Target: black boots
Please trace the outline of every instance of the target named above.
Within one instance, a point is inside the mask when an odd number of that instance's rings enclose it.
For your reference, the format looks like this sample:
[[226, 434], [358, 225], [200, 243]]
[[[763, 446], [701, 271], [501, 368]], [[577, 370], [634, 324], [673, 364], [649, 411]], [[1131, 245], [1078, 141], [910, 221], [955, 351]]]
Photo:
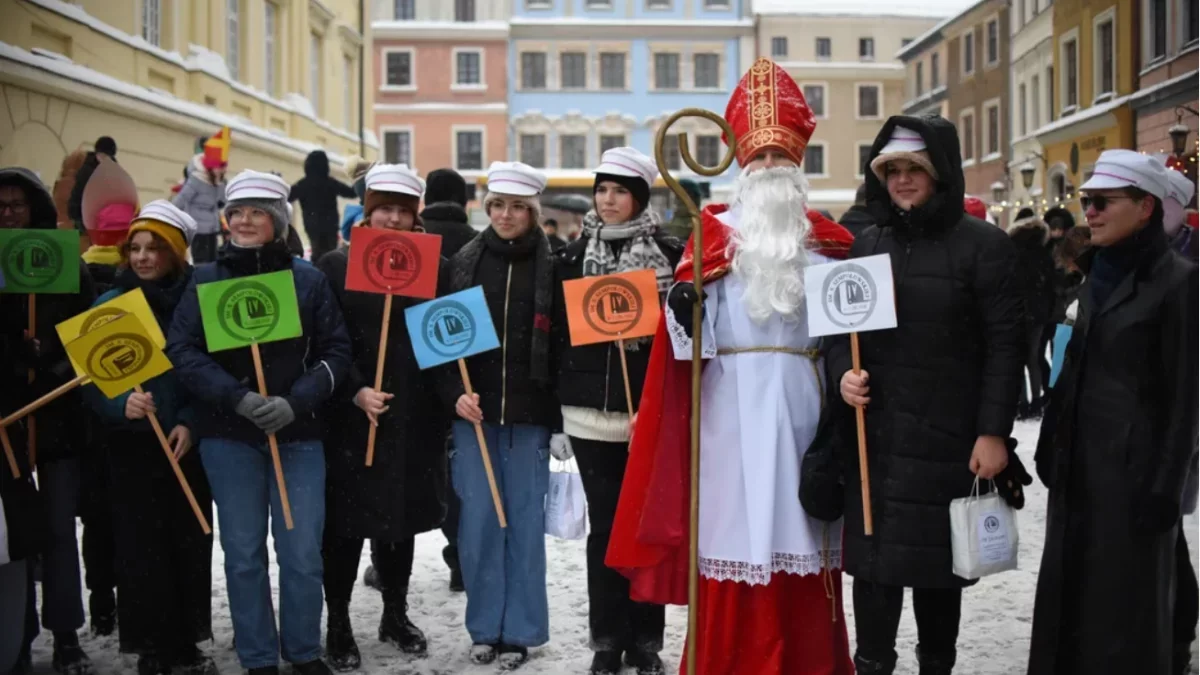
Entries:
[[941, 653], [934, 653], [921, 649], [919, 645], [916, 650], [917, 659], [919, 664], [919, 675], [951, 675], [956, 661], [956, 651], [952, 650]]
[[448, 545], [443, 548], [443, 558], [450, 571], [449, 590], [452, 592], [464, 592], [465, 588], [464, 584], [456, 546]]
[[320, 659], [315, 660], [300, 664], [293, 664], [293, 673], [300, 675], [332, 675], [332, 672], [326, 663]]
[[116, 598], [111, 588], [91, 592], [89, 598], [89, 612], [91, 619], [91, 632], [97, 636], [111, 636], [115, 630], [117, 618]]
[[52, 663], [54, 671], [63, 675], [88, 675], [92, 672], [90, 660], [79, 644], [78, 637], [74, 631], [65, 631], [61, 632], [55, 631], [53, 635], [54, 641]]
[[895, 669], [896, 661], [896, 656], [894, 652], [890, 659], [881, 659], [877, 660], [867, 658], [859, 654], [855, 654], [854, 662], [857, 675], [892, 675]]
[[387, 598], [388, 593], [385, 588], [385, 605], [378, 632], [380, 641], [390, 644], [406, 654], [417, 656], [424, 656], [427, 652], [428, 645], [426, 635], [408, 619], [406, 602]]
[[623, 668], [621, 651], [599, 651], [595, 653], [588, 675], [620, 675]]
[[630, 666], [635, 667], [638, 675], [665, 675], [665, 667], [659, 655], [655, 652], [641, 651], [634, 650], [626, 652], [625, 657], [625, 663]]
[[200, 650], [193, 644], [188, 644], [176, 651], [172, 657], [172, 675], [218, 675], [219, 671], [213, 658]]
[[347, 603], [336, 607], [330, 605], [327, 625], [326, 644], [326, 657], [331, 668], [339, 672], [348, 672], [358, 669], [361, 665], [361, 654], [354, 638], [349, 616]]

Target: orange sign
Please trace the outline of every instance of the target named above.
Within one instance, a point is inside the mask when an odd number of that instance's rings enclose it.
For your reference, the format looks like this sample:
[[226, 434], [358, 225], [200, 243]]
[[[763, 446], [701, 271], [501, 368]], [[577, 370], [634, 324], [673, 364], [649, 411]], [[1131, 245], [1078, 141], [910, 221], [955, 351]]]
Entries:
[[649, 336], [655, 333], [661, 312], [656, 276], [654, 270], [642, 270], [634, 272], [566, 281], [563, 286], [572, 346], [576, 346]]
[[353, 229], [346, 278], [346, 290], [398, 295], [427, 299], [436, 298], [441, 244], [441, 235], [397, 231], [359, 226]]

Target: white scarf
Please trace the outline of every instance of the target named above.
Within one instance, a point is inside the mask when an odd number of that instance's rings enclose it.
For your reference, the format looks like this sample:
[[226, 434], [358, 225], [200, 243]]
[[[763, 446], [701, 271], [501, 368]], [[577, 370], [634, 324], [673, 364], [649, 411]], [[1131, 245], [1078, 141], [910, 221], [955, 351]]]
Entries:
[[[654, 238], [659, 228], [659, 220], [655, 213], [648, 209], [632, 220], [618, 224], [604, 224], [594, 210], [588, 212], [583, 219], [583, 231], [588, 240], [583, 263], [583, 276], [599, 276], [648, 269], [655, 270], [661, 300], [673, 282], [674, 269]], [[616, 252], [609, 242], [622, 241]]]

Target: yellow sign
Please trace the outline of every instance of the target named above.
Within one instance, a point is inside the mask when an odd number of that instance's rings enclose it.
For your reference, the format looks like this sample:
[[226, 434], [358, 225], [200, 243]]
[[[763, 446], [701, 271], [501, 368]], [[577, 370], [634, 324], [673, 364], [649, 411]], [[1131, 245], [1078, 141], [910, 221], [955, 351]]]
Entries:
[[107, 397], [113, 398], [171, 369], [171, 363], [143, 325], [135, 315], [127, 314], [110, 320], [66, 345], [66, 350], [74, 362], [82, 365], [83, 371]]
[[[141, 288], [122, 294], [111, 300], [73, 317], [57, 325], [56, 329], [60, 339], [64, 345], [126, 314], [131, 314], [136, 317], [158, 349], [165, 349], [165, 338]], [[78, 377], [87, 373], [82, 365], [71, 356], [71, 362]]]

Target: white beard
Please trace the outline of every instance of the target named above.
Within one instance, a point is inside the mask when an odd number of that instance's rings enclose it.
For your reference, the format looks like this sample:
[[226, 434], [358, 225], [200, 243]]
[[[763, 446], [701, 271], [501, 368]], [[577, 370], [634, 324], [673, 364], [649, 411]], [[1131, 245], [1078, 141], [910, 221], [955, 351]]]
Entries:
[[806, 216], [807, 181], [799, 166], [761, 169], [750, 173], [743, 171], [736, 181], [733, 205], [741, 209], [731, 243], [733, 248], [732, 270], [745, 284], [743, 300], [749, 317], [761, 326], [775, 313], [786, 319], [797, 319], [805, 298], [803, 278], [809, 259], [805, 244], [813, 226]]

